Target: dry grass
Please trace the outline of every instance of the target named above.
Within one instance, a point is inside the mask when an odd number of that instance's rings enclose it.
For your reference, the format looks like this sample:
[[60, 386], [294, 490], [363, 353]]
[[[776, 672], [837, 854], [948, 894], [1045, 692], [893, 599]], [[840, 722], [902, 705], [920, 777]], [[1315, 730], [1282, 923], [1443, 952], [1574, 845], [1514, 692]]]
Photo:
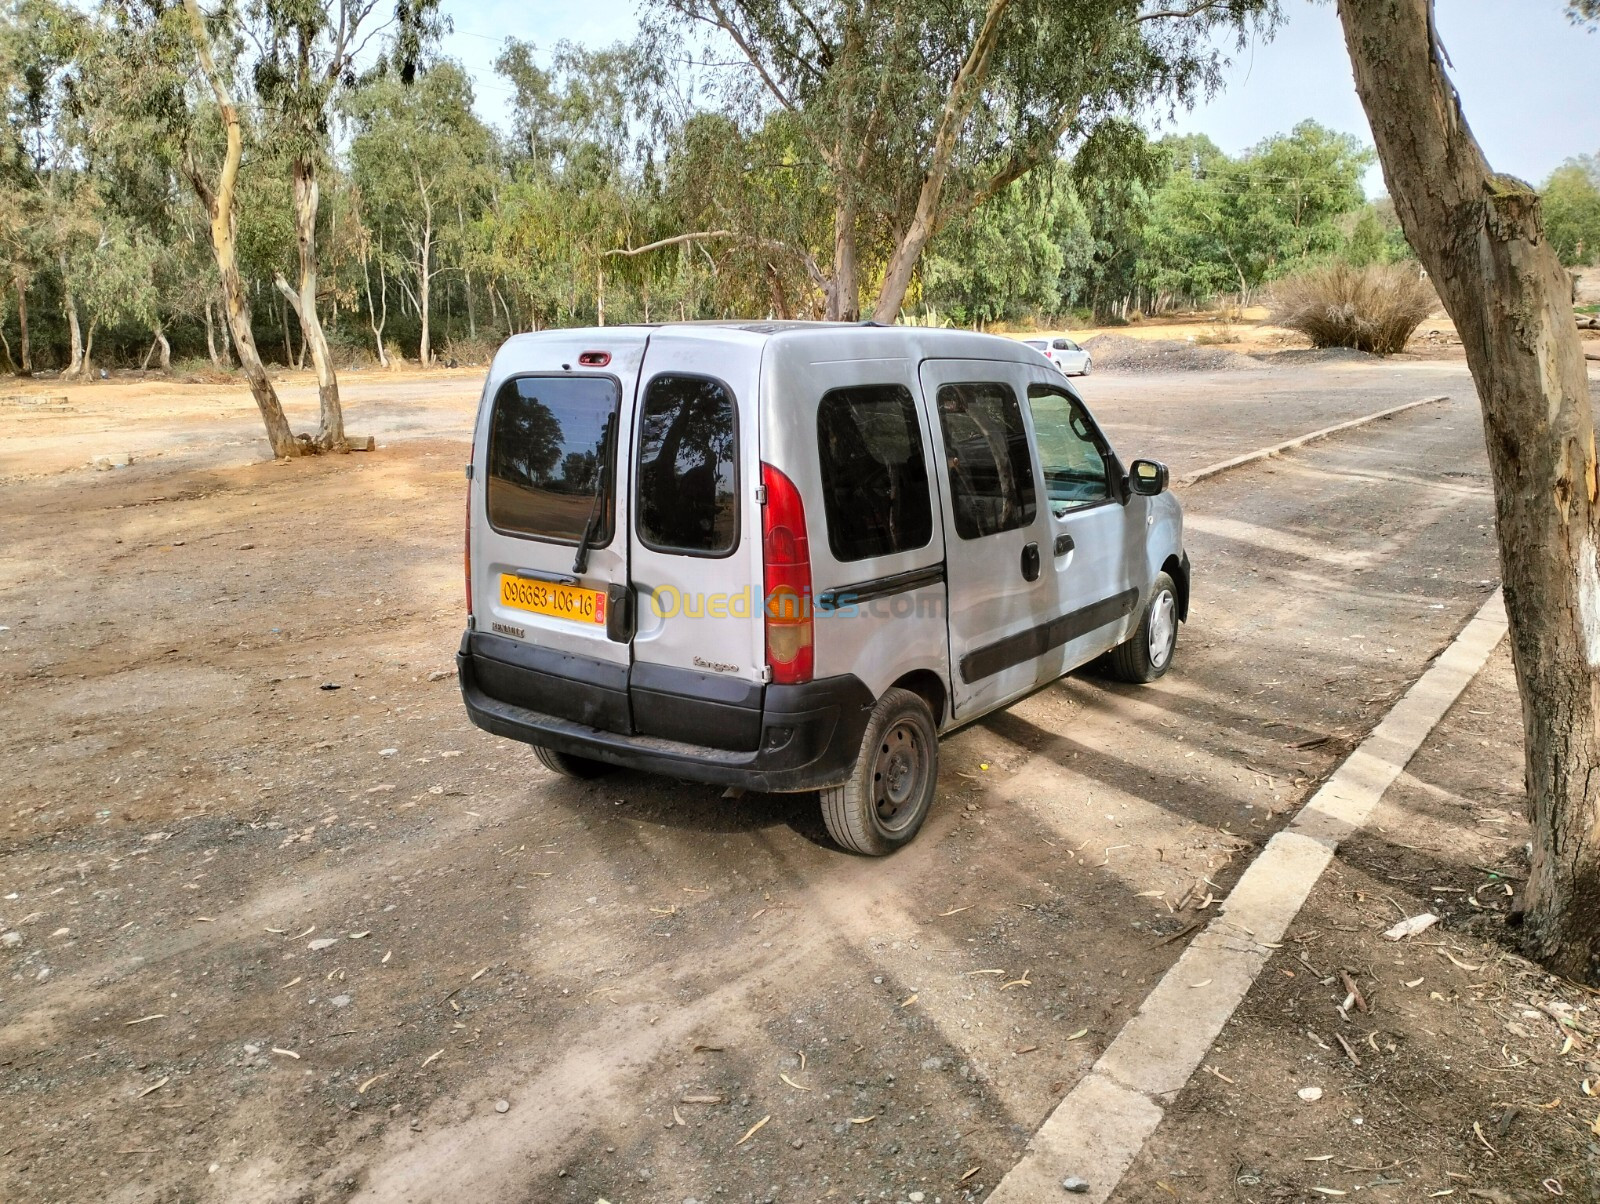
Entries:
[[1436, 306], [1435, 294], [1414, 265], [1400, 264], [1359, 267], [1337, 263], [1280, 280], [1271, 291], [1271, 321], [1306, 335], [1317, 348], [1343, 347], [1383, 355], [1402, 351], [1411, 335]]

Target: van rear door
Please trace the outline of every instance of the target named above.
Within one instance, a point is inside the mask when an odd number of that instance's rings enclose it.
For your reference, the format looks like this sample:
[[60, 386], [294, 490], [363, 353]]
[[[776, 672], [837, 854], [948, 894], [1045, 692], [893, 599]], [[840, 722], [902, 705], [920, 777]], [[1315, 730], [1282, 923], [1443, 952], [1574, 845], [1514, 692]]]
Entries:
[[648, 337], [644, 331], [620, 329], [574, 337], [564, 333], [524, 336], [509, 341], [497, 357], [485, 390], [491, 401], [474, 436], [472, 575], [478, 677], [489, 694], [612, 732], [631, 731], [627, 697], [630, 603], [626, 506], [634, 394]]
[[652, 336], [641, 379], [634, 425], [629, 543], [637, 616], [630, 695], [636, 733], [718, 748], [750, 752], [759, 745], [765, 676], [760, 509], [754, 500], [760, 479], [756, 404], [764, 338], [734, 327], [659, 330]]

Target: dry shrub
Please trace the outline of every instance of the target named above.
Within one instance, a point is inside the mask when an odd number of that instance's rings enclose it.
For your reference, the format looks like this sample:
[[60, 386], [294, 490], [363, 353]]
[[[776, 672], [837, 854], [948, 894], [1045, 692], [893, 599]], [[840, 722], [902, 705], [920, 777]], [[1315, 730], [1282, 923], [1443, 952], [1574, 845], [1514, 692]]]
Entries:
[[1270, 321], [1306, 335], [1316, 348], [1348, 348], [1383, 355], [1402, 351], [1412, 333], [1428, 316], [1436, 304], [1434, 293], [1413, 264], [1355, 266], [1337, 262], [1283, 279], [1272, 288]]

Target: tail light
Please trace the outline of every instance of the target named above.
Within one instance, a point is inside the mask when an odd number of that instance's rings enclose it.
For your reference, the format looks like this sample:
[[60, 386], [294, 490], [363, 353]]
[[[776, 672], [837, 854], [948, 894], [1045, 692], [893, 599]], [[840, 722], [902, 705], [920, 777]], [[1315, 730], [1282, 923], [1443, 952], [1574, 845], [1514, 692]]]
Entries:
[[800, 684], [812, 681], [814, 662], [811, 570], [804, 507], [799, 491], [787, 476], [769, 464], [762, 464], [762, 483], [766, 493], [763, 513], [764, 613], [766, 656], [775, 683]]

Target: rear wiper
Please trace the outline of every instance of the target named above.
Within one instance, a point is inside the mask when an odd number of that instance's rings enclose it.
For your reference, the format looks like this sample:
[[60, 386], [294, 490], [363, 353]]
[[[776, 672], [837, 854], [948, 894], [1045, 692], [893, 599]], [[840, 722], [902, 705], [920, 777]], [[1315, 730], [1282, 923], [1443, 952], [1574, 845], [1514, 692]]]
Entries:
[[590, 545], [595, 536], [602, 506], [609, 493], [610, 485], [612, 450], [611, 446], [616, 426], [617, 415], [614, 411], [607, 419], [601, 443], [600, 478], [595, 498], [582, 536], [577, 546], [572, 572], [577, 576], [586, 572]]

